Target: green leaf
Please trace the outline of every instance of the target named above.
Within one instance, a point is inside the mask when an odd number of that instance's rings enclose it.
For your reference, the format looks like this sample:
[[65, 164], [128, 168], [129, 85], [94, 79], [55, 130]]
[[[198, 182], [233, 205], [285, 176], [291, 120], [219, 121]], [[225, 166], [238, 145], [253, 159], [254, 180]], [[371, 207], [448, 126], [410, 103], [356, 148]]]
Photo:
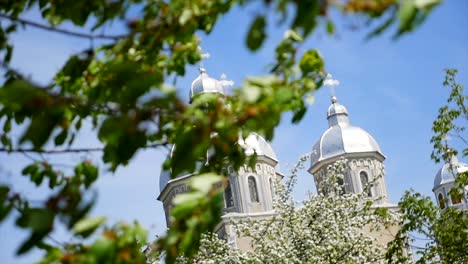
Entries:
[[296, 42], [302, 42], [303, 40], [303, 38], [295, 31], [290, 29], [288, 30], [284, 33], [284, 39], [290, 39]]
[[27, 252], [35, 246], [39, 245], [44, 237], [49, 233], [47, 232], [42, 231], [40, 232], [33, 232], [27, 240], [22, 243], [20, 247], [17, 251], [17, 255], [19, 255], [23, 254]]
[[186, 193], [178, 194], [173, 200], [173, 204], [177, 206], [178, 205], [187, 203], [191, 201], [195, 201], [201, 198], [205, 197], [205, 195], [203, 193], [199, 192], [189, 192], [191, 193]]
[[242, 87], [241, 92], [242, 97], [247, 101], [247, 102], [252, 103], [256, 102], [261, 95], [261, 91], [259, 87], [251, 85], [246, 85]]
[[401, 1], [401, 3], [400, 8], [398, 12], [399, 24], [399, 29], [397, 35], [401, 35], [403, 33], [412, 29], [412, 23], [415, 19], [417, 14], [417, 9], [414, 0], [408, 0], [404, 1]]
[[25, 175], [31, 175], [36, 173], [39, 169], [39, 165], [36, 163], [32, 163], [34, 164], [29, 165], [23, 169], [22, 174]]
[[59, 119], [57, 115], [51, 115], [41, 114], [41, 115], [33, 117], [30, 124], [28, 128], [21, 138], [19, 143], [23, 143], [29, 140], [33, 145], [35, 149], [40, 149], [46, 142], [49, 138], [52, 132], [58, 123]]
[[415, 0], [415, 6], [420, 9], [430, 9], [438, 5], [443, 1], [441, 0]]
[[67, 137], [68, 133], [69, 132], [65, 129], [61, 129], [63, 130], [55, 137], [54, 142], [56, 146], [58, 146], [62, 145], [65, 141]]
[[90, 57], [86, 56], [80, 56], [74, 55], [67, 61], [63, 68], [61, 73], [65, 76], [66, 76], [68, 81], [71, 82], [75, 81], [77, 78], [81, 77], [83, 73], [88, 67], [91, 61]]
[[9, 191], [10, 191], [9, 187], [5, 186], [0, 186], [0, 221], [2, 221], [9, 213], [13, 207], [13, 204], [7, 200]]
[[298, 123], [304, 116], [307, 110], [307, 109], [303, 104], [302, 107], [301, 107], [295, 111], [294, 110], [294, 114], [292, 119], [292, 123]]
[[84, 183], [87, 188], [98, 178], [98, 168], [93, 165], [89, 162], [85, 162], [84, 161], [81, 173], [84, 175]]
[[91, 217], [82, 219], [76, 223], [73, 227], [73, 231], [76, 235], [80, 235], [84, 237], [88, 237], [90, 235], [101, 225], [106, 221], [106, 217], [102, 216], [98, 217]]
[[310, 73], [314, 72], [318, 72], [323, 70], [324, 64], [323, 60], [320, 54], [317, 50], [313, 49], [305, 52], [302, 58], [301, 58], [299, 66], [304, 76], [305, 76]]
[[98, 261], [98, 263], [108, 263], [109, 260], [111, 255], [113, 255], [115, 248], [114, 246], [115, 244], [113, 240], [107, 237], [103, 236], [99, 238], [91, 245], [90, 252]]
[[255, 51], [259, 49], [262, 45], [266, 37], [265, 26], [266, 28], [266, 20], [264, 16], [258, 15], [255, 19], [251, 25], [247, 35], [246, 43], [248, 48], [252, 51]]
[[332, 21], [328, 20], [326, 24], [326, 29], [328, 34], [332, 35], [336, 32], [335, 31], [334, 25]]
[[185, 25], [187, 21], [188, 21], [192, 18], [193, 14], [192, 10], [187, 8], [186, 9], [185, 8], [179, 18], [179, 22], [181, 25]]
[[31, 208], [24, 211], [21, 215], [17, 220], [16, 224], [21, 227], [29, 228], [35, 231], [39, 231], [50, 230], [52, 229], [53, 223], [55, 216], [53, 212], [47, 209], [41, 208]]
[[219, 182], [222, 181], [223, 177], [215, 174], [213, 173], [205, 173], [207, 174], [202, 174], [198, 176], [195, 176], [194, 178], [190, 180], [189, 184], [193, 189], [198, 190], [203, 193], [208, 193], [212, 188], [214, 184]]
[[11, 148], [12, 144], [10, 138], [6, 135], [8, 134], [4, 134], [0, 136], [0, 140], [3, 146], [8, 147], [6, 148]]
[[[200, 204], [200, 199], [195, 199], [197, 200], [188, 200], [182, 203], [177, 204], [172, 210], [171, 213], [172, 216], [177, 219], [186, 218], [184, 217], [190, 216], [194, 209], [198, 208]], [[188, 198], [192, 196], [186, 196], [185, 194], [181, 194], [177, 196], [182, 196], [184, 197], [180, 199], [182, 200], [186, 200], [184, 199]], [[200, 192], [197, 192], [197, 198], [203, 198], [200, 196], [202, 196]]]
[[382, 33], [395, 22], [396, 16], [391, 15], [386, 21], [385, 21], [380, 25], [378, 26], [373, 30], [371, 32], [367, 34], [366, 39], [367, 40], [379, 35]]

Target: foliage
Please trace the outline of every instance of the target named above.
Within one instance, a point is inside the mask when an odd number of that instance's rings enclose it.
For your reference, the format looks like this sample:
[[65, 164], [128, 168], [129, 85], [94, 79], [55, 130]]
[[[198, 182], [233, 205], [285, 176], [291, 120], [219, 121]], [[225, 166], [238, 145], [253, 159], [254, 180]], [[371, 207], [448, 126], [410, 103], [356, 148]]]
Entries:
[[468, 144], [467, 140], [464, 136], [466, 120], [468, 122], [468, 110], [464, 102], [468, 99], [468, 95], [464, 95], [464, 87], [460, 84], [456, 82], [455, 78], [458, 71], [455, 69], [445, 69], [446, 75], [443, 85], [451, 89], [450, 94], [447, 100], [447, 104], [439, 109], [439, 114], [433, 124], [433, 131], [435, 134], [430, 141], [433, 143], [434, 149], [431, 157], [438, 163], [440, 160], [449, 161], [450, 157], [458, 154], [458, 150], [455, 148], [448, 145], [448, 139], [459, 140], [465, 147], [461, 151], [462, 157], [468, 156]]
[[461, 210], [454, 208], [448, 208], [442, 211], [434, 204], [430, 198], [411, 191], [407, 191], [399, 203], [400, 211], [402, 216], [400, 222], [402, 228], [396, 236], [396, 239], [389, 244], [389, 250], [387, 253], [387, 259], [392, 260], [391, 263], [400, 263], [408, 260], [405, 256], [401, 254], [401, 247], [407, 243], [407, 234], [411, 234], [413, 243], [424, 243], [423, 247], [416, 245], [414, 246], [418, 259], [415, 263], [467, 263], [468, 257], [466, 253], [468, 249], [468, 234], [464, 231], [468, 229], [468, 216], [467, 211]]
[[[254, 1], [217, 0], [207, 1], [118, 0], [114, 1], [94, 0], [71, 1], [33, 0], [5, 0], [0, 6], [0, 17], [4, 19], [0, 27], [0, 51], [4, 76], [0, 91], [1, 151], [9, 153], [28, 153], [45, 155], [46, 161], [37, 160], [22, 171], [35, 185], [42, 186], [47, 179], [50, 195], [36, 207], [30, 207], [27, 197], [16, 192], [14, 186], [0, 185], [0, 219], [4, 219], [15, 208], [19, 213], [16, 225], [30, 231], [30, 237], [19, 248], [18, 254], [26, 252], [32, 247], [43, 245], [43, 238], [52, 232], [54, 224], [62, 223], [71, 229], [85, 217], [93, 205], [94, 198], [84, 199], [99, 176], [96, 162], [88, 161], [76, 164], [74, 171], [62, 170], [47, 160], [53, 155], [81, 152], [102, 151], [102, 160], [111, 172], [129, 163], [139, 149], [164, 147], [174, 144], [178, 146], [165, 165], [175, 175], [182, 171], [194, 172], [196, 163], [211, 149], [207, 164], [201, 171], [220, 174], [227, 161], [236, 168], [243, 164], [245, 157], [243, 150], [236, 144], [240, 133], [244, 136], [253, 131], [272, 139], [283, 112], [293, 112], [292, 122], [300, 122], [306, 111], [305, 99], [320, 87], [325, 75], [324, 63], [318, 51], [310, 50], [298, 55], [298, 46], [319, 26], [324, 26], [330, 33], [334, 32], [334, 25], [328, 10], [337, 9], [347, 14], [365, 17], [372, 21], [390, 17], [384, 24], [373, 29], [371, 36], [377, 35], [397, 21], [396, 37], [410, 32], [424, 20], [430, 11], [440, 0], [399, 1], [395, 0], [303, 1], [259, 1], [263, 7], [253, 21], [246, 37], [247, 47], [253, 51], [260, 49], [267, 38], [266, 29], [271, 17], [280, 16], [280, 24], [288, 25], [289, 29], [277, 46], [269, 75], [248, 78], [235, 92], [236, 99], [209, 95], [199, 96], [189, 105], [182, 101], [168, 82], [169, 77], [185, 75], [186, 66], [196, 64], [201, 58], [197, 33], [210, 33], [219, 18], [237, 5], [243, 7]], [[14, 53], [14, 43], [11, 38], [21, 25], [52, 31], [74, 37], [87, 38], [96, 43], [101, 43], [99, 47], [84, 47], [83, 51], [71, 56], [49, 84], [41, 85], [22, 75], [21, 69], [13, 69], [9, 64]], [[204, 219], [205, 214], [196, 214], [196, 210], [173, 216], [182, 225], [175, 225], [168, 234], [176, 233], [176, 244], [168, 237], [160, 239], [159, 246], [165, 252], [169, 262], [182, 251], [190, 255], [196, 250], [184, 251], [184, 244], [196, 245], [201, 233], [212, 229], [219, 216], [220, 199], [213, 195], [197, 201], [218, 206], [206, 206], [207, 214], [214, 219]], [[74, 139], [82, 130], [82, 122], [90, 122], [103, 147], [75, 149]], [[119, 35], [93, 34], [113, 23], [127, 24], [127, 33]], [[31, 9], [38, 9], [46, 25], [22, 18]], [[74, 250], [72, 262], [82, 253], [86, 259], [87, 251], [81, 248]], [[77, 32], [59, 27], [66, 22], [81, 29]], [[137, 11], [137, 18], [129, 18], [129, 10]], [[126, 234], [117, 227], [114, 232], [117, 237]], [[197, 219], [188, 230], [188, 219]], [[197, 234], [189, 237], [189, 230], [196, 230]]]
[[[146, 230], [136, 222], [131, 225], [119, 223], [111, 228], [106, 228], [101, 235], [94, 242], [89, 245], [81, 244], [67, 244], [61, 249], [42, 243], [38, 246], [46, 251], [46, 255], [39, 263], [43, 264], [50, 263], [103, 263], [117, 263], [121, 264], [128, 263], [138, 263], [142, 264], [146, 262], [149, 257], [142, 249], [147, 242], [147, 237]], [[95, 221], [87, 219], [84, 221]]]
[[[447, 105], [443, 106], [439, 109], [439, 114], [433, 124], [433, 128], [434, 135], [431, 139], [431, 143], [433, 143], [434, 149], [430, 157], [437, 162], [442, 160], [447, 162], [451, 160], [452, 157], [456, 156], [461, 152], [462, 157], [468, 157], [468, 140], [466, 137], [466, 123], [468, 120], [468, 110], [464, 101], [468, 100], [468, 95], [464, 93], [464, 86], [456, 82], [456, 75], [458, 71], [455, 69], [445, 69], [446, 75], [443, 84], [446, 87], [450, 88], [450, 94], [447, 100]], [[468, 190], [464, 190], [465, 186], [468, 186], [468, 172], [465, 171], [458, 174], [456, 180], [457, 188], [452, 189], [451, 194], [452, 195], [459, 198]], [[448, 143], [449, 139], [453, 140], [450, 144]]]
[[[425, 243], [422, 247], [415, 245], [416, 251], [419, 258], [417, 263], [468, 263], [468, 232], [468, 211], [454, 208], [447, 208], [442, 211], [430, 198], [413, 191], [407, 191], [401, 199], [399, 205], [402, 216], [401, 221], [402, 228], [397, 235], [395, 240], [391, 244], [387, 255], [395, 264], [407, 259], [400, 257], [401, 244], [406, 243], [406, 234], [413, 234], [412, 239], [414, 243]], [[438, 117], [433, 124], [434, 135], [430, 141], [435, 145], [431, 156], [436, 162], [443, 160], [447, 162], [458, 153], [456, 146], [448, 144], [447, 139], [450, 136], [461, 140], [461, 147], [462, 156], [466, 158], [468, 151], [463, 135], [468, 117], [468, 113], [464, 103], [468, 96], [463, 94], [463, 86], [455, 81], [457, 70], [453, 69], [447, 69], [443, 85], [452, 88], [446, 105], [440, 108]], [[457, 173], [454, 188], [449, 192], [449, 196], [462, 199], [467, 197], [468, 171]]]

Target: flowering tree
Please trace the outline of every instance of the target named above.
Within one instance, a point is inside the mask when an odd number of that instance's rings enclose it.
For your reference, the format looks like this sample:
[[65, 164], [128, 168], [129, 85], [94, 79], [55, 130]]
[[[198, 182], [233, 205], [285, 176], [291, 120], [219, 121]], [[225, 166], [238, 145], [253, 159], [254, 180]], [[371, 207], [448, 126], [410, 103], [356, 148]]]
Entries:
[[373, 201], [369, 200], [365, 192], [358, 194], [353, 193], [345, 194], [339, 182], [343, 177], [347, 162], [343, 158], [328, 168], [328, 173], [319, 193], [327, 194], [310, 195], [303, 203], [296, 202], [290, 194], [296, 180], [298, 170], [303, 168], [303, 164], [307, 157], [303, 157], [293, 169], [291, 175], [285, 184], [277, 183], [274, 209], [276, 213], [273, 217], [258, 219], [248, 219], [236, 220], [232, 222], [237, 235], [250, 238], [251, 251], [230, 250], [226, 242], [213, 235], [207, 235], [203, 237], [199, 253], [192, 259], [180, 259], [180, 263], [380, 263], [385, 261], [385, 245], [379, 243], [377, 234], [386, 230], [396, 222], [397, 214], [385, 208], [375, 207]]

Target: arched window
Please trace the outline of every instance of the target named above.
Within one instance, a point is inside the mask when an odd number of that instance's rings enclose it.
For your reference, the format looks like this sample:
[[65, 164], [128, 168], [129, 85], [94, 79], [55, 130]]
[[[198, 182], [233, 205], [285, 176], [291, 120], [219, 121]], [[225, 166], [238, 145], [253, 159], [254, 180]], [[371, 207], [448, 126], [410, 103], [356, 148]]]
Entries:
[[253, 202], [259, 202], [259, 197], [256, 182], [254, 177], [253, 176], [249, 176], [248, 179], [248, 184], [250, 197], [250, 201]]
[[445, 209], [445, 202], [443, 197], [441, 193], [438, 194], [438, 199], [439, 205], [441, 209]]
[[451, 195], [450, 193], [452, 204], [455, 204], [453, 205], [461, 203], [461, 201], [460, 197], [456, 197], [456, 195], [452, 193]]
[[368, 175], [365, 171], [361, 171], [360, 173], [360, 177], [362, 189], [363, 191], [367, 188], [368, 188], [367, 193], [368, 196], [371, 197], [372, 197], [371, 186], [367, 186], [369, 185]]
[[224, 192], [224, 196], [226, 208], [229, 208], [234, 206], [234, 202], [230, 182], [228, 179], [227, 184], [227, 185]]

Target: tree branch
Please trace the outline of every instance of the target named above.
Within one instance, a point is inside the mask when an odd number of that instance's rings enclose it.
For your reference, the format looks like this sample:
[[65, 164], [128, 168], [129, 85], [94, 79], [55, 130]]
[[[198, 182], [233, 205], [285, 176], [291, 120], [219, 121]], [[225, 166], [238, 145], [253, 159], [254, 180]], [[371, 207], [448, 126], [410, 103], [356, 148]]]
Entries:
[[[92, 152], [99, 152], [104, 150], [104, 147], [97, 147], [93, 148], [89, 148], [63, 149], [59, 149], [55, 150], [55, 149], [50, 150], [27, 148], [7, 149], [9, 148], [0, 148], [0, 153], [21, 153], [25, 154], [27, 153], [48, 154], [64, 154], [71, 153]], [[150, 144], [143, 148], [153, 148], [164, 147], [168, 145], [170, 143], [164, 142], [160, 143]]]
[[62, 154], [69, 153], [90, 152], [94, 152], [103, 151], [103, 148], [84, 148], [70, 149], [54, 150], [50, 150], [36, 149], [30, 148], [26, 149], [24, 148], [12, 149], [4, 148], [0, 148], [0, 152], [17, 153], [32, 153], [53, 154]]
[[2, 13], [0, 13], [0, 18], [8, 19], [8, 20], [22, 23], [24, 25], [30, 26], [41, 29], [54, 32], [63, 34], [76, 37], [92, 39], [97, 39], [118, 40], [123, 38], [127, 36], [125, 35], [114, 35], [96, 34], [82, 33], [54, 27], [42, 24], [32, 21], [20, 18], [16, 18]]

